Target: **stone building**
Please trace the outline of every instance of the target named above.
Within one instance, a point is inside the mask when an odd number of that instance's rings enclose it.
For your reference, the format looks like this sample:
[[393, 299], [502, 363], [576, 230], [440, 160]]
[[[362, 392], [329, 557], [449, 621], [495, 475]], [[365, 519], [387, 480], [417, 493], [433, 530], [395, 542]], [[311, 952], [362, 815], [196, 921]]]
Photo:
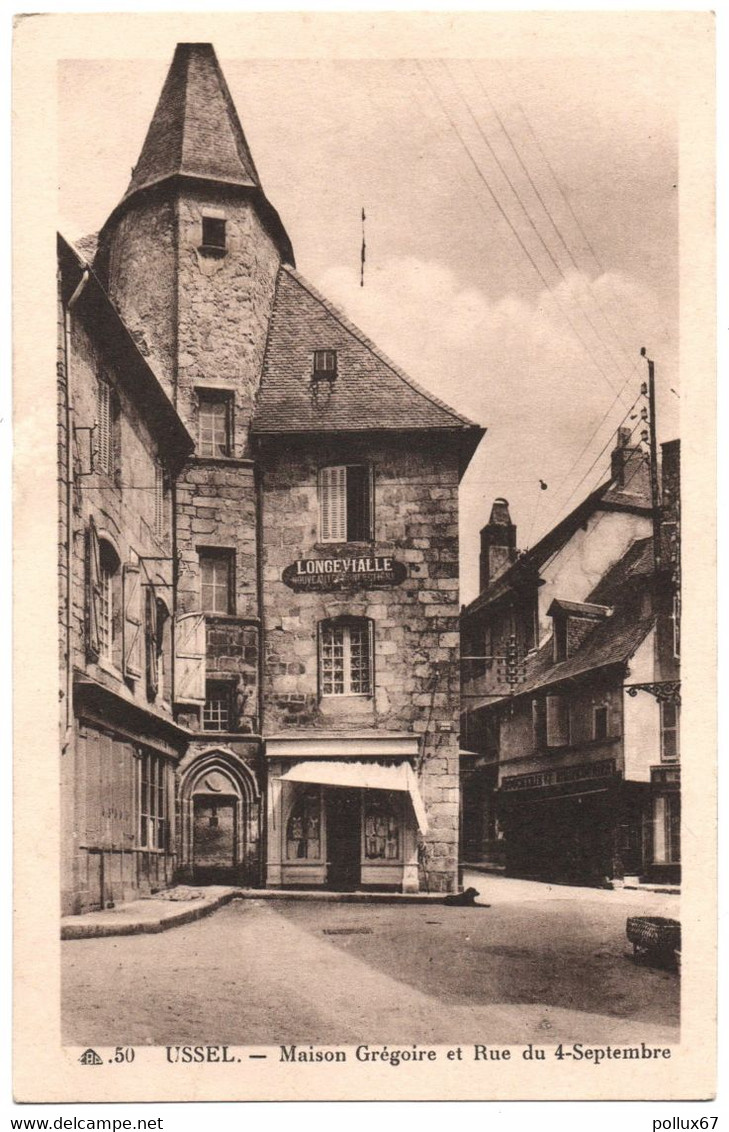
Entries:
[[484, 431], [417, 386], [297, 273], [289, 237], [264, 191], [214, 51], [209, 44], [179, 44], [128, 188], [99, 234], [93, 270], [195, 442], [174, 482], [171, 535], [174, 548], [174, 720], [188, 741], [176, 777], [176, 877], [198, 881], [226, 879], [248, 884], [452, 889], [456, 883], [458, 847], [458, 483]]
[[89, 265], [77, 250], [60, 237], [58, 244], [58, 339], [59, 589], [61, 737], [62, 907], [67, 914], [97, 908], [170, 883], [175, 871], [175, 772], [188, 743], [188, 732], [174, 721], [172, 705], [172, 620], [174, 616], [172, 483], [193, 442], [166, 394]]
[[462, 744], [468, 751], [463, 771], [465, 857], [502, 863], [511, 874], [594, 883], [627, 875], [677, 877], [679, 860], [678, 729], [678, 441], [663, 446], [663, 541], [674, 548], [655, 563], [648, 457], [621, 431], [613, 454], [610, 478], [529, 551], [520, 555], [506, 500], [497, 500], [482, 535], [481, 594], [462, 613], [464, 660]]

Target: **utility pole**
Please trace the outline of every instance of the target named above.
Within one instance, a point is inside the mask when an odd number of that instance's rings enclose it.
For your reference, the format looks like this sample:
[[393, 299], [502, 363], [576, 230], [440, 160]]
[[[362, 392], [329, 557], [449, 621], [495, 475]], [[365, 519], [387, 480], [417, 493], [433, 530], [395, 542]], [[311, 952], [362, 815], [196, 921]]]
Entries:
[[652, 510], [654, 563], [655, 574], [660, 574], [662, 566], [661, 541], [661, 526], [656, 428], [655, 366], [653, 360], [647, 356], [646, 348], [642, 347], [640, 352], [647, 362], [648, 368], [648, 379], [649, 419], [651, 498]]

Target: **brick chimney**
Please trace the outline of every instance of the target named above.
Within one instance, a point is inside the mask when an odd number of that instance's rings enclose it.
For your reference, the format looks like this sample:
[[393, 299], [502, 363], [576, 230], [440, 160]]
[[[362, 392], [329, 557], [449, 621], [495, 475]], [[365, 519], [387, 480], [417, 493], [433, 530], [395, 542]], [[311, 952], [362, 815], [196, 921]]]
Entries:
[[647, 455], [640, 446], [631, 444], [631, 429], [622, 426], [617, 432], [616, 445], [611, 454], [611, 474], [615, 490], [624, 490], [628, 495], [641, 497], [650, 505], [650, 469]]
[[480, 589], [482, 593], [516, 558], [516, 527], [510, 519], [508, 500], [497, 497], [493, 502], [489, 523], [481, 529], [480, 574]]

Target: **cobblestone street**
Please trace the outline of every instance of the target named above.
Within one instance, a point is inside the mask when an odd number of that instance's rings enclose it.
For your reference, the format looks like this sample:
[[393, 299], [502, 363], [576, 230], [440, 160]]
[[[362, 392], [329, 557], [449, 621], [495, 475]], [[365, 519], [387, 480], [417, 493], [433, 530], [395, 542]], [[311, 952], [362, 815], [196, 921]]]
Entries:
[[239, 899], [206, 919], [162, 934], [73, 941], [63, 943], [64, 1042], [79, 1045], [206, 1043], [245, 1045], [290, 1043], [349, 1044], [361, 1041], [439, 1043], [460, 1041], [551, 1044], [560, 1041], [669, 1043], [678, 1041], [679, 981], [676, 973], [634, 963], [625, 935], [625, 918], [633, 913], [679, 917], [679, 897], [655, 893], [562, 887], [467, 873], [464, 879], [481, 893], [475, 908], [422, 905], [404, 906]]

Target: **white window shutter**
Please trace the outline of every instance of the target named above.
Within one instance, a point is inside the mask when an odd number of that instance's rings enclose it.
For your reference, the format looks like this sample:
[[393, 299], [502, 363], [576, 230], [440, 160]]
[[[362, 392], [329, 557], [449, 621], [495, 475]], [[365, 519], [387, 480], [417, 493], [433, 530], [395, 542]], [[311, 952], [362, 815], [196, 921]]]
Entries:
[[181, 703], [205, 703], [206, 668], [205, 664], [206, 642], [206, 620], [204, 614], [195, 613], [184, 615], [177, 619], [175, 627], [175, 701]]
[[123, 636], [124, 676], [137, 680], [142, 674], [142, 650], [140, 598], [141, 594], [139, 565], [125, 564], [123, 571], [123, 601], [124, 605]]
[[106, 381], [102, 379], [98, 384], [97, 411], [97, 424], [98, 434], [96, 440], [96, 449], [98, 456], [98, 468], [108, 474], [112, 472], [111, 463], [111, 388]]
[[347, 537], [347, 505], [346, 466], [334, 466], [321, 469], [320, 478], [321, 539], [325, 542], [344, 542]]
[[93, 516], [91, 516], [89, 522], [87, 548], [87, 591], [86, 595], [87, 627], [87, 651], [90, 659], [98, 660], [101, 648], [100, 639], [100, 602], [101, 580], [100, 549], [98, 536]]
[[567, 699], [563, 696], [554, 695], [546, 697], [547, 731], [547, 747], [561, 747], [569, 744], [569, 719]]

